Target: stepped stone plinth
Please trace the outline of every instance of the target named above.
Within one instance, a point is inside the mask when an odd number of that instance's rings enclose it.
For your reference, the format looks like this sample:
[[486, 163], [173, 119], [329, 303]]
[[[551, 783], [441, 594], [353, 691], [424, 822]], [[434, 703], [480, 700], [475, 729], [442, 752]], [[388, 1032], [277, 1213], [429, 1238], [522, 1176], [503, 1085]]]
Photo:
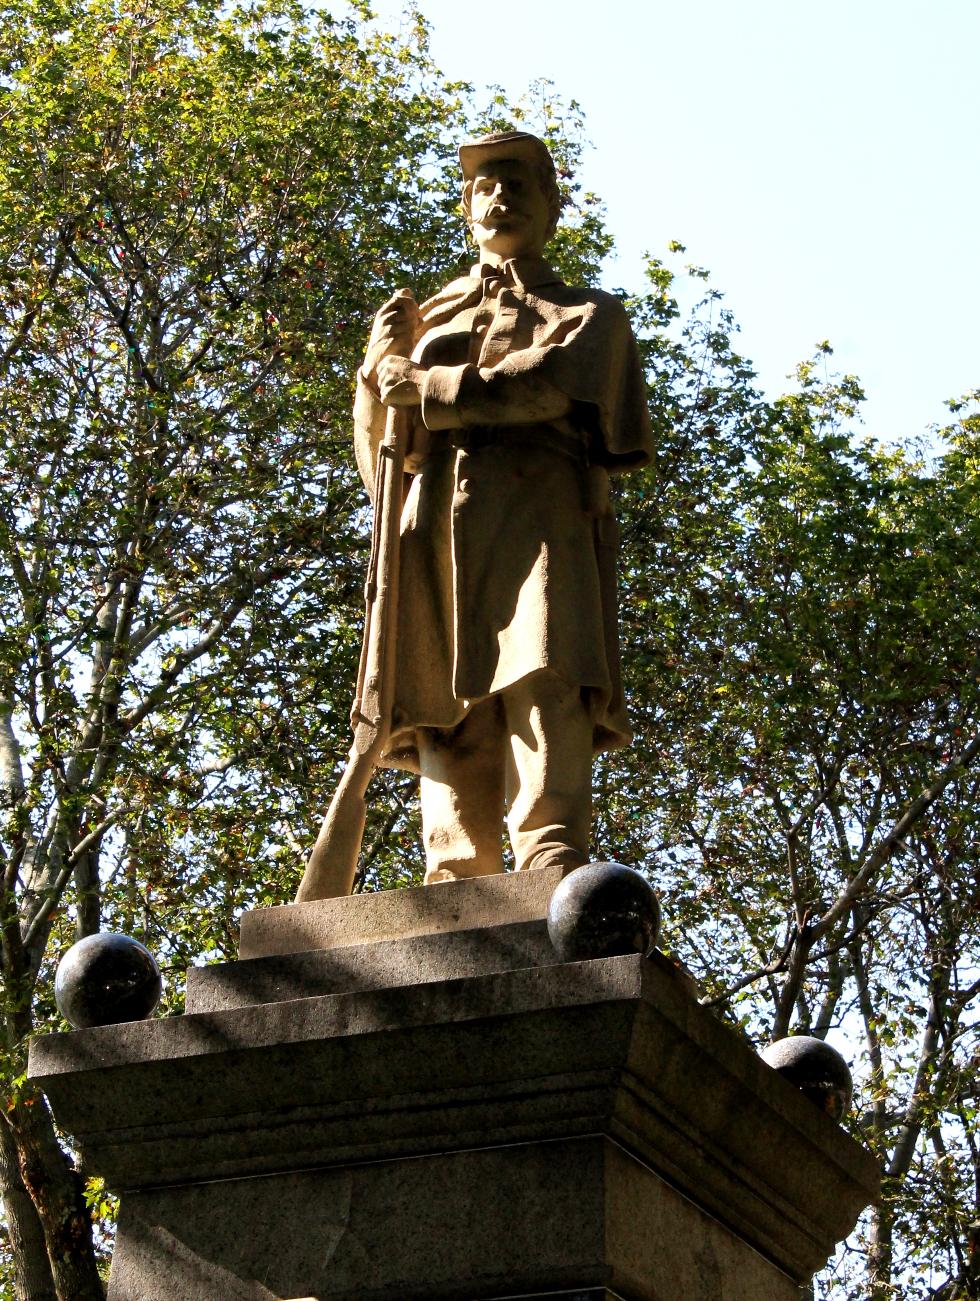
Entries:
[[109, 1293], [112, 1301], [557, 1301], [798, 1301], [800, 1286], [822, 1265], [877, 1190], [877, 1171], [871, 1156], [774, 1072], [735, 1033], [698, 1005], [689, 980], [659, 954], [559, 964], [549, 944], [544, 917], [561, 872], [547, 870], [252, 912], [242, 920], [241, 960], [189, 972], [186, 1016], [48, 1036], [33, 1043], [30, 1068], [88, 1165], [123, 1195]]

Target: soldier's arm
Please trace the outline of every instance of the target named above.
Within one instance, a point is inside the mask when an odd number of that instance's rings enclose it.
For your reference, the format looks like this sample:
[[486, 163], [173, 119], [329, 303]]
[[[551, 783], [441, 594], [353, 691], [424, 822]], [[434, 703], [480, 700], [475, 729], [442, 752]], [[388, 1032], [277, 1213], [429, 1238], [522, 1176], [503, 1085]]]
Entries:
[[382, 361], [378, 369], [380, 400], [387, 405], [422, 407], [423, 422], [429, 430], [442, 430], [473, 426], [537, 423], [560, 419], [571, 411], [573, 401], [561, 388], [537, 373], [533, 364], [545, 350], [537, 349], [513, 357], [526, 356], [532, 364], [525, 369], [511, 365], [483, 369], [472, 364], [461, 366], [436, 366], [426, 370], [403, 358], [393, 356]]
[[473, 426], [501, 425], [548, 422], [568, 415], [572, 408], [572, 399], [558, 387], [539, 374], [499, 368], [479, 368], [473, 364], [460, 367], [434, 367], [426, 372], [421, 387], [422, 419], [429, 430], [443, 430]]
[[572, 414], [574, 423], [588, 431], [591, 458], [617, 472], [640, 467], [650, 460], [652, 444], [643, 370], [639, 352], [624, 307], [616, 297], [595, 291], [557, 322], [568, 326], [566, 333], [556, 329], [553, 341], [508, 353], [495, 365], [433, 366], [422, 375], [419, 389], [423, 422], [430, 430], [448, 430], [470, 426], [549, 422]]
[[401, 288], [384, 305], [375, 316], [365, 358], [360, 372], [365, 381], [374, 391], [378, 392], [378, 368], [386, 358], [395, 356], [403, 358], [410, 357], [421, 329], [419, 307], [410, 288]]
[[[431, 430], [448, 430], [470, 426], [501, 425], [556, 421], [568, 415], [575, 407], [601, 405], [606, 378], [618, 368], [626, 341], [633, 342], [627, 319], [620, 303], [610, 295], [597, 295], [591, 300], [576, 306], [554, 321], [553, 341], [509, 352], [494, 365], [433, 366], [415, 377], [424, 425]], [[385, 383], [403, 363], [394, 357], [379, 370], [383, 396]]]
[[369, 494], [373, 493], [378, 450], [385, 432], [386, 412], [379, 395], [378, 370], [387, 358], [406, 359], [411, 353], [421, 326], [418, 306], [410, 289], [400, 289], [384, 305], [375, 316], [365, 358], [357, 377], [357, 384], [353, 414], [355, 455], [360, 475]]

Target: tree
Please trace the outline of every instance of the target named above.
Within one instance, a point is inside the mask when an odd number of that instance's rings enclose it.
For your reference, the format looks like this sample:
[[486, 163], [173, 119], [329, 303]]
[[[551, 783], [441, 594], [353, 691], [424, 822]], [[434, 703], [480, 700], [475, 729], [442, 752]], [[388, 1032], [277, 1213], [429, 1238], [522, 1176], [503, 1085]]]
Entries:
[[[839, 1287], [855, 1297], [920, 1296], [923, 1282], [965, 1269], [969, 1222], [977, 1216], [976, 1098], [973, 1083], [980, 905], [977, 847], [980, 619], [975, 560], [977, 541], [976, 415], [946, 432], [948, 451], [932, 466], [910, 452], [884, 449], [848, 430], [862, 396], [855, 380], [826, 377], [827, 346], [798, 371], [798, 390], [772, 404], [752, 391], [750, 370], [732, 347], [733, 321], [712, 293], [682, 342], [655, 344], [664, 443], [655, 496], [627, 501], [629, 649], [639, 733], [635, 748], [605, 765], [599, 854], [649, 862], [667, 903], [672, 946], [703, 983], [704, 999], [761, 1041], [799, 1030], [823, 1036], [838, 1028], [864, 1047], [855, 1133], [882, 1158], [885, 1200], [871, 1214], [862, 1266], [842, 1263]], [[669, 275], [654, 266], [655, 290], [640, 307], [647, 320], [663, 325], [673, 314]]]
[[[394, 285], [408, 283], [423, 297], [464, 257], [456, 178], [444, 141], [467, 133], [465, 88], [445, 83], [429, 62], [420, 19], [401, 39], [377, 32], [359, 3], [341, 20], [285, 0], [227, 9], [197, 0], [13, 2], [0, 36], [0, 364], [5, 398], [0, 416], [0, 845], [5, 1104], [0, 1121], [0, 1175], [13, 1268], [7, 1292], [32, 1299], [97, 1297], [112, 1229], [101, 1222], [93, 1245], [92, 1214], [112, 1210], [99, 1183], [59, 1143], [43, 1098], [23, 1080], [27, 1035], [56, 1022], [50, 977], [70, 941], [105, 927], [140, 936], [164, 959], [171, 1011], [181, 1005], [179, 974], [195, 958], [235, 953], [240, 908], [290, 898], [342, 756], [359, 640], [360, 574], [368, 543], [365, 501], [349, 452], [349, 408], [368, 321]], [[405, 878], [399, 847], [412, 839], [404, 778], [378, 775], [367, 868], [374, 885]], [[577, 118], [540, 85], [530, 108], [552, 132], [559, 157], [572, 157]], [[586, 267], [602, 234], [586, 210], [562, 237], [563, 257]]]
[[[73, 938], [104, 927], [142, 937], [165, 963], [170, 1012], [181, 1008], [180, 973], [191, 962], [235, 954], [240, 909], [288, 900], [342, 762], [358, 646], [367, 513], [348, 448], [351, 389], [372, 311], [403, 282], [424, 296], [465, 260], [448, 139], [522, 120], [550, 138], [572, 205], [555, 250], [570, 278], [594, 280], [609, 242], [598, 203], [571, 184], [583, 124], [544, 84], [515, 107], [493, 93], [482, 110], [430, 65], [421, 25], [399, 39], [376, 32], [360, 5], [338, 20], [283, 0], [224, 10], [200, 0], [11, 0], [0, 38], [0, 838], [4, 1106], [0, 1114], [0, 1176], [12, 1263], [2, 1295], [43, 1299], [100, 1296], [112, 1208], [98, 1182], [59, 1142], [43, 1099], [23, 1081], [25, 1037], [57, 1023], [50, 977]], [[825, 353], [801, 370], [797, 391], [773, 403], [759, 394], [716, 293], [681, 326], [671, 272], [652, 262], [650, 290], [629, 303], [642, 338], [661, 449], [656, 473], [623, 481], [625, 628], [637, 744], [600, 764], [596, 852], [649, 866], [664, 899], [671, 950], [695, 972], [707, 1001], [755, 1042], [800, 1027], [864, 1039], [855, 1129], [888, 1163], [887, 1197], [863, 1247], [820, 1285], [827, 1294], [919, 1296], [918, 1269], [952, 1293], [972, 1285], [968, 1222], [976, 1216], [975, 970], [978, 894], [976, 840], [978, 418], [966, 400], [936, 463], [857, 439], [849, 426], [860, 399], [856, 382], [822, 375]], [[411, 778], [383, 771], [376, 776], [359, 889], [415, 881], [420, 867]]]
[[[108, 926], [140, 934], [176, 964], [227, 945], [241, 896], [263, 897], [263, 877], [285, 849], [280, 825], [301, 768], [315, 765], [343, 727], [331, 681], [349, 679], [356, 589], [348, 558], [364, 549], [360, 492], [341, 449], [363, 322], [394, 278], [423, 285], [451, 247], [448, 198], [432, 162], [443, 132], [459, 125], [460, 97], [437, 79], [414, 37], [406, 43], [368, 31], [362, 10], [341, 22], [278, 0], [228, 11], [196, 2], [133, 4], [11, 4], [2, 35], [0, 219], [4, 245], [0, 326], [4, 391], [0, 461], [0, 757], [4, 1059], [10, 1091], [0, 1130], [0, 1171], [20, 1296], [78, 1298], [102, 1295], [80, 1177], [58, 1144], [43, 1098], [23, 1083], [23, 1045], [32, 1028], [51, 1019], [48, 965], [68, 940]], [[191, 864], [196, 820], [207, 817], [217, 862]], [[262, 799], [248, 762], [261, 751]]]

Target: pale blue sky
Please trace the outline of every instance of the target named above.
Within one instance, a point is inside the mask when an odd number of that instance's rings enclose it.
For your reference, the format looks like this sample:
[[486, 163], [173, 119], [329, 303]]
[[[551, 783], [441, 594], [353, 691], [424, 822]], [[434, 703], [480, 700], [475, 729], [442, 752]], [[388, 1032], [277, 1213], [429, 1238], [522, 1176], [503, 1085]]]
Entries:
[[[603, 198], [619, 254], [606, 279], [609, 285], [638, 286], [643, 250], [663, 254], [670, 238], [685, 242], [690, 260], [707, 267], [742, 325], [741, 345], [770, 394], [783, 390], [785, 375], [823, 338], [831, 339], [839, 369], [859, 374], [867, 390], [866, 431], [889, 439], [918, 434], [947, 417], [942, 401], [980, 385], [980, 0], [824, 0], [818, 5], [786, 0], [645, 0], [537, 0], [495, 5], [454, 0], [418, 0], [432, 26], [433, 57], [448, 75], [520, 94], [537, 77], [551, 78], [562, 95], [582, 103], [592, 143], [580, 179]], [[377, 0], [380, 15], [397, 15], [400, 0]]]

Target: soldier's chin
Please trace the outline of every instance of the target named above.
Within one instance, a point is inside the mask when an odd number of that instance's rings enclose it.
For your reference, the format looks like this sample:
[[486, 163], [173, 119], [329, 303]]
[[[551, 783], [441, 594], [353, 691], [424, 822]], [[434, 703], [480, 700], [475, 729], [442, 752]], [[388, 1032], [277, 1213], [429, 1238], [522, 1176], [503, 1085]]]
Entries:
[[477, 226], [474, 231], [479, 247], [483, 250], [501, 256], [510, 257], [521, 256], [533, 251], [527, 230], [524, 226], [516, 224], [512, 226], [488, 227]]

